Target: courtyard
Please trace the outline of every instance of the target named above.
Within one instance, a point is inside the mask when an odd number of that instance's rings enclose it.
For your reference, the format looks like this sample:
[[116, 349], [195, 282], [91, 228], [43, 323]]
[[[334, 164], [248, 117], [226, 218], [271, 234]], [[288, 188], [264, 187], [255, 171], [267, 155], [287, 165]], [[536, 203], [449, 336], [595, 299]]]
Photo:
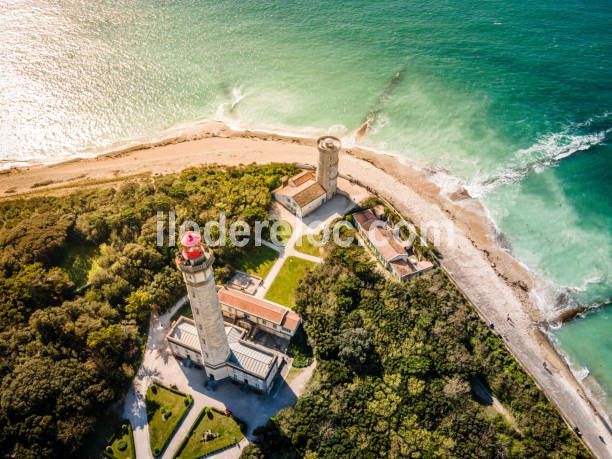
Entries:
[[[150, 430], [157, 432], [157, 428], [149, 424], [147, 417], [146, 394], [152, 384], [158, 383], [168, 387], [175, 386], [177, 391], [190, 395], [193, 400], [193, 404], [176, 428], [159, 457], [163, 459], [174, 459], [181, 446], [204, 407], [210, 407], [224, 413], [227, 408], [239, 419], [246, 424], [245, 437], [236, 445], [222, 451], [219, 457], [230, 458], [238, 458], [255, 428], [262, 425], [282, 408], [292, 405], [305, 388], [314, 368], [314, 364], [297, 372], [290, 382], [284, 379], [288, 370], [286, 365], [270, 396], [251, 392], [245, 392], [241, 386], [226, 382], [220, 384], [213, 390], [205, 387], [206, 377], [202, 369], [194, 368], [187, 368], [170, 354], [165, 338], [170, 326], [172, 316], [186, 304], [184, 298], [162, 316], [152, 315], [143, 361], [134, 380], [125, 402], [123, 415], [132, 425], [137, 458], [151, 459], [155, 457], [150, 444]], [[171, 418], [179, 413], [173, 413]]]

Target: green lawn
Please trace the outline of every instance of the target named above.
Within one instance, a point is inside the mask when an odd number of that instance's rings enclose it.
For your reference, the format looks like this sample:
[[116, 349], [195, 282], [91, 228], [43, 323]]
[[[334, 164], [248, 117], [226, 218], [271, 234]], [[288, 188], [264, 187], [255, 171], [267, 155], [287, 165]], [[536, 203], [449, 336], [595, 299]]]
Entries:
[[77, 288], [86, 285], [88, 281], [88, 277], [89, 273], [92, 268], [94, 260], [99, 254], [99, 248], [95, 245], [91, 244], [86, 241], [80, 241], [69, 244], [61, 253], [54, 257], [54, 263], [66, 272]]
[[279, 255], [277, 251], [265, 245], [259, 246], [247, 247], [245, 252], [242, 256], [235, 260], [233, 264], [236, 269], [259, 277], [263, 279], [269, 272]]
[[127, 428], [124, 433], [123, 428], [122, 428], [117, 432], [114, 439], [107, 447], [111, 447], [111, 451], [105, 448], [105, 455], [108, 457], [112, 457], [118, 459], [136, 459], [134, 442], [133, 437], [132, 427], [128, 421], [124, 421], [123, 425]]
[[316, 266], [316, 263], [295, 257], [289, 257], [284, 263], [281, 269], [265, 296], [266, 299], [292, 308], [295, 304], [294, 294], [300, 280], [305, 276], [308, 271]]
[[[270, 241], [274, 243], [278, 240], [282, 245], [285, 245], [286, 241], [291, 237], [293, 230], [292, 226], [288, 221], [284, 220], [277, 220], [281, 224], [274, 231], [270, 227]], [[273, 235], [276, 235], [276, 239], [273, 238]]]
[[[149, 387], [146, 396], [147, 414], [151, 449], [156, 457], [160, 455], [171, 438], [182, 419], [187, 412], [189, 408], [186, 404], [187, 396], [179, 392], [173, 391], [158, 384], [154, 384]], [[170, 416], [165, 419], [161, 410], [171, 412]]]
[[[209, 408], [204, 408], [198, 419], [190, 431], [190, 434], [185, 442], [181, 446], [175, 459], [195, 459], [212, 453], [233, 445], [241, 441], [243, 435], [238, 424], [234, 419]], [[211, 439], [205, 442], [203, 437], [208, 430], [213, 434], [218, 434], [217, 438]]]
[[310, 239], [317, 242], [321, 240], [322, 236], [318, 234], [316, 235], [304, 235], [296, 241], [294, 248], [299, 252], [318, 257], [322, 257], [322, 247], [316, 246], [311, 243]]

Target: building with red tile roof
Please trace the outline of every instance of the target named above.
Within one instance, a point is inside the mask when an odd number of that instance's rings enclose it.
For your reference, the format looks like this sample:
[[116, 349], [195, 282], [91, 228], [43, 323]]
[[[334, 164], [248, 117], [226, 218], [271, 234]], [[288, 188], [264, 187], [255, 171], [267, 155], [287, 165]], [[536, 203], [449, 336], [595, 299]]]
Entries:
[[317, 171], [316, 175], [310, 171], [303, 171], [287, 180], [281, 187], [274, 191], [273, 195], [276, 200], [298, 217], [303, 217], [314, 211], [325, 202], [333, 197], [337, 188], [338, 164], [339, 152], [341, 145], [337, 137], [325, 136], [318, 139], [317, 144], [319, 154]]
[[405, 279], [433, 268], [434, 264], [427, 260], [418, 260], [417, 257], [409, 253], [408, 249], [400, 243], [387, 223], [380, 218], [384, 218], [384, 211], [381, 212], [382, 205], [375, 208], [369, 209], [354, 213], [353, 217], [359, 232], [376, 257], [386, 269], [398, 279]]
[[282, 337], [291, 338], [297, 330], [301, 322], [300, 316], [293, 311], [285, 307], [241, 292], [224, 286], [218, 290], [218, 297], [222, 310], [224, 316], [234, 321], [246, 320], [268, 332]]

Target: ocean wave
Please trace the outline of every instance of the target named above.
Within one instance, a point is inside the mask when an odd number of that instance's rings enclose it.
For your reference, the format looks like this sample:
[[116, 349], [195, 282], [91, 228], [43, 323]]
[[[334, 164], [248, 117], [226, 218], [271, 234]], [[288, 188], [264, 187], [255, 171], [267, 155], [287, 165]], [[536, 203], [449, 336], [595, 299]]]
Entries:
[[598, 284], [604, 282], [605, 278], [603, 274], [598, 274], [587, 278], [583, 280], [583, 281], [580, 285], [576, 286], [567, 287], [568, 290], [574, 293], [586, 292], [590, 285]]
[[[606, 113], [600, 117], [593, 118], [581, 123], [576, 123], [563, 132], [552, 133], [542, 137], [529, 148], [518, 150], [508, 164], [500, 168], [490, 176], [483, 178], [476, 178], [466, 187], [472, 196], [477, 197], [484, 196], [499, 186], [518, 182], [531, 173], [540, 173], [551, 167], [555, 167], [562, 159], [567, 158], [578, 152], [586, 151], [596, 145], [601, 144], [612, 131], [612, 128], [600, 126], [608, 117], [611, 113]], [[589, 129], [592, 132], [581, 132]]]
[[229, 116], [235, 112], [239, 104], [244, 100], [247, 95], [241, 86], [234, 86], [228, 89], [225, 100], [218, 105], [216, 113], [217, 117], [222, 118]]
[[584, 367], [579, 369], [575, 370], [572, 369], [572, 372], [578, 381], [582, 381], [589, 376], [590, 373], [588, 368]]

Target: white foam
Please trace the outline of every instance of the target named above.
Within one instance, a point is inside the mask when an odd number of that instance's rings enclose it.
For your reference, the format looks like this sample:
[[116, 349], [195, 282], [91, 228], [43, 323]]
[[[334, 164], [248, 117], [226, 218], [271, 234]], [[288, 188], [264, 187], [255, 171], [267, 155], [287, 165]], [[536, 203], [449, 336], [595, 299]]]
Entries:
[[439, 187], [442, 194], [450, 194], [462, 190], [464, 187], [464, 182], [456, 176], [452, 175], [449, 171], [442, 169], [435, 169], [430, 176], [429, 179]]
[[576, 293], [580, 292], [584, 292], [588, 289], [589, 285], [597, 284], [603, 281], [605, 277], [601, 274], [597, 274], [583, 280], [583, 282], [579, 286], [575, 286], [567, 287], [569, 291]]
[[588, 377], [590, 373], [588, 368], [584, 367], [583, 368], [576, 370], [572, 370], [572, 372], [578, 381], [582, 381]]
[[585, 151], [598, 144], [602, 143], [612, 130], [611, 128], [588, 134], [577, 134], [571, 133], [591, 125], [595, 122], [591, 119], [584, 122], [573, 125], [564, 132], [552, 133], [542, 137], [529, 148], [518, 150], [507, 164], [498, 169], [492, 176], [475, 178], [466, 187], [472, 196], [481, 197], [502, 185], [518, 182], [531, 173], [540, 173], [549, 168], [557, 165], [559, 161], [581, 151]]
[[232, 88], [232, 100], [230, 106], [230, 111], [233, 111], [241, 101], [245, 98], [245, 94], [243, 94], [242, 89], [239, 87], [236, 87]]

